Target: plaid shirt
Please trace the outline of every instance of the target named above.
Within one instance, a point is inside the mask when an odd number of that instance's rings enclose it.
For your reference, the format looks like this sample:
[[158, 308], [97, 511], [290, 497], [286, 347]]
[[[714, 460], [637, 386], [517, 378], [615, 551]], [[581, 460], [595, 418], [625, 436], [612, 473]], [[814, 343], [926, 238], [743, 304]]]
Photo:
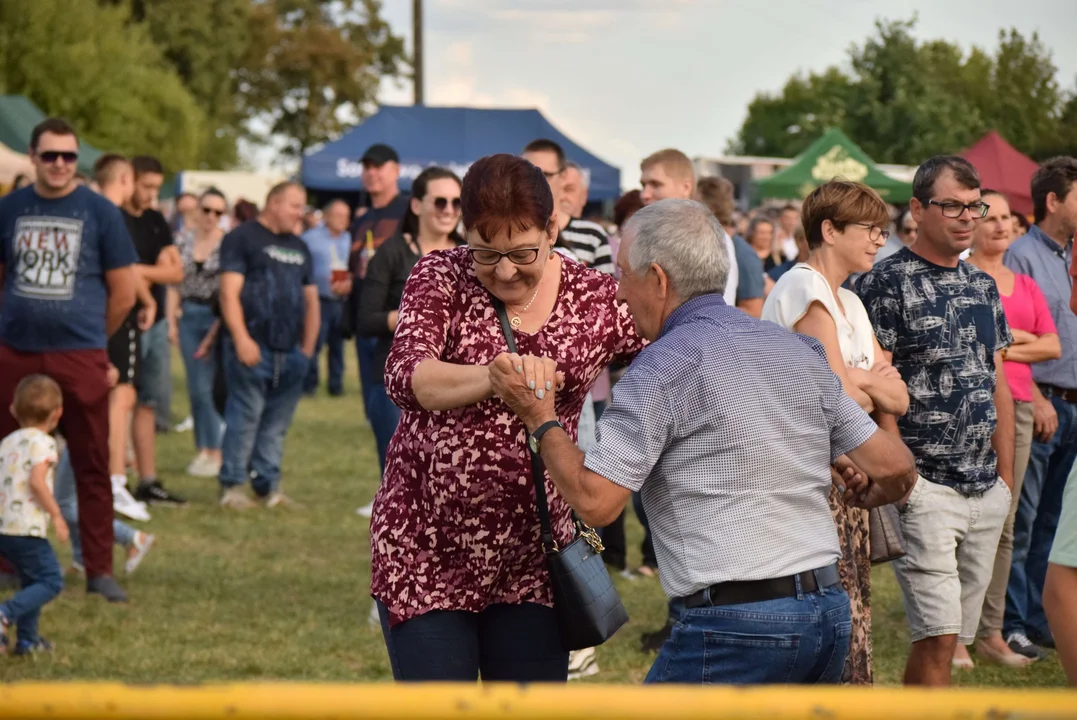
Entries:
[[846, 393], [829, 367], [821, 344], [727, 306], [719, 295], [707, 295], [686, 302], [667, 318], [660, 337], [641, 353], [614, 390], [614, 399], [598, 425], [598, 443], [587, 452], [585, 467], [624, 487], [641, 493], [654, 538], [663, 589], [671, 597], [685, 596], [718, 582], [771, 579], [829, 565], [840, 557], [838, 539], [828, 503], [831, 460], [865, 443], [878, 427]]

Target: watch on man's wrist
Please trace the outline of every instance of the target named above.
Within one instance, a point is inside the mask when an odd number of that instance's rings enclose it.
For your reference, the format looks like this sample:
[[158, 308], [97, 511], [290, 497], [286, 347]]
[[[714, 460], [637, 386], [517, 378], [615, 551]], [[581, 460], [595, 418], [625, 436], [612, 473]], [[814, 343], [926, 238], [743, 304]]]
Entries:
[[564, 431], [564, 427], [557, 419], [543, 424], [529, 435], [528, 442], [531, 451], [536, 454], [539, 454], [541, 450], [541, 441], [543, 436], [550, 430], [556, 427], [560, 428]]

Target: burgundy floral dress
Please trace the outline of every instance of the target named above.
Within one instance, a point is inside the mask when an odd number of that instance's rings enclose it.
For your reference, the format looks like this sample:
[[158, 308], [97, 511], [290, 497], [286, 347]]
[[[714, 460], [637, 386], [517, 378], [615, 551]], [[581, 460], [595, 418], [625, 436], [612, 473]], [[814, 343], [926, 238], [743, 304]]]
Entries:
[[[466, 247], [427, 255], [415, 266], [405, 286], [395, 338], [384, 373], [388, 395], [404, 411], [388, 450], [383, 481], [375, 499], [371, 523], [372, 595], [387, 607], [393, 625], [434, 610], [481, 611], [494, 603], [553, 605], [540, 536], [524, 425], [498, 397], [449, 411], [431, 412], [420, 407], [412, 391], [411, 380], [416, 367], [427, 358], [462, 365], [487, 365], [508, 348], [489, 294], [476, 277]], [[553, 312], [536, 334], [514, 333], [518, 353], [554, 357], [567, 382], [556, 398], [557, 415], [574, 439], [585, 396], [595, 379], [611, 362], [629, 363], [643, 347], [625, 305], [615, 300], [616, 281], [563, 257], [560, 285]], [[545, 480], [553, 530], [559, 545], [571, 540], [573, 530], [570, 509], [547, 476]]]

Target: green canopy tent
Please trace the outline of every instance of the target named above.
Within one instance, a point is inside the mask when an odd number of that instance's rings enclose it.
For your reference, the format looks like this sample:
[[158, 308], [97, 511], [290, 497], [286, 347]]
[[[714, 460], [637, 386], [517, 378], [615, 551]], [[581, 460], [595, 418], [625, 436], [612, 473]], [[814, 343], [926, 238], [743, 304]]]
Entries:
[[892, 178], [879, 170], [868, 156], [839, 129], [831, 128], [797, 157], [792, 165], [757, 183], [757, 198], [802, 199], [818, 186], [835, 178], [861, 182], [875, 189], [887, 203], [905, 203], [911, 198], [911, 184]]
[[[17, 152], [27, 152], [33, 128], [47, 117], [33, 102], [24, 96], [18, 95], [0, 95], [0, 143]], [[79, 172], [87, 174], [92, 173], [93, 165], [102, 152], [80, 140], [78, 167]]]

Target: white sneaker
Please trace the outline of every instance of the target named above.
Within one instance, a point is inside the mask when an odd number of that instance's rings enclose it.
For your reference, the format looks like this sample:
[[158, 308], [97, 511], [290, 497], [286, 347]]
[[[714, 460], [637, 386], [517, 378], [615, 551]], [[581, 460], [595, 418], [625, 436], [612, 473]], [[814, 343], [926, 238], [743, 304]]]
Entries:
[[369, 503], [361, 507], [356, 510], [356, 515], [366, 518], [371, 518], [374, 504], [373, 500]]
[[130, 574], [136, 570], [151, 548], [155, 540], [155, 535], [146, 533], [140, 531], [136, 533], [135, 538], [131, 546], [135, 550], [134, 554], [129, 555], [125, 563], [125, 573]]
[[135, 500], [129, 491], [125, 475], [112, 475], [111, 480], [113, 496], [114, 511], [134, 520], [145, 522], [151, 520], [146, 504]]
[[218, 477], [222, 462], [207, 455], [199, 454], [187, 465], [186, 474], [196, 477]]
[[597, 662], [595, 648], [585, 648], [580, 650], [570, 652], [569, 661], [569, 669], [568, 680], [574, 680], [595, 675], [600, 671]]
[[273, 492], [265, 499], [265, 508], [272, 508], [281, 507], [293, 510], [300, 510], [305, 509], [303, 505], [292, 499], [279, 490]]
[[194, 425], [192, 416], [188, 415], [183, 421], [173, 427], [173, 432], [188, 432], [193, 430]]
[[246, 494], [241, 486], [236, 486], [230, 488], [223, 493], [219, 502], [220, 506], [224, 508], [240, 511], [246, 510], [258, 507], [258, 503]]

